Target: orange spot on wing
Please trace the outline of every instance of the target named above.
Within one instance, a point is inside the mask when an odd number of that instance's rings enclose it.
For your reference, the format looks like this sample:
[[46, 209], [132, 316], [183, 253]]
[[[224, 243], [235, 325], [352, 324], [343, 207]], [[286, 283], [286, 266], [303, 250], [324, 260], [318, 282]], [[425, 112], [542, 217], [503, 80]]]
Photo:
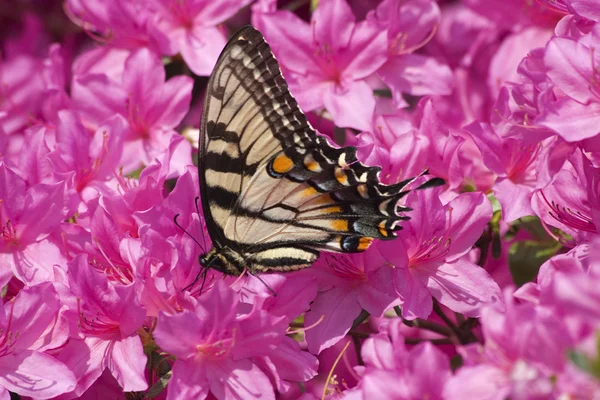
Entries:
[[286, 173], [290, 171], [294, 165], [293, 161], [288, 157], [284, 154], [280, 154], [273, 160], [272, 165], [273, 171], [280, 174]]
[[302, 197], [311, 197], [318, 193], [318, 191], [314, 188], [311, 186], [308, 187], [302, 191]]
[[321, 169], [319, 163], [315, 161], [308, 161], [310, 162], [305, 162], [305, 167], [310, 171], [315, 172], [319, 172]]
[[368, 198], [368, 190], [366, 185], [362, 184], [357, 186], [357, 190], [361, 196], [361, 197], [366, 198]]
[[343, 219], [338, 219], [336, 220], [332, 220], [331, 219], [330, 224], [333, 230], [346, 232], [347, 230], [348, 232], [348, 221]]
[[319, 197], [320, 198], [315, 199], [315, 203], [320, 204], [324, 204], [335, 203], [329, 194], [325, 194]]
[[385, 237], [389, 236], [388, 235], [388, 232], [386, 228], [386, 221], [382, 221], [378, 226], [380, 234]]
[[362, 237], [359, 239], [359, 243], [357, 249], [359, 251], [363, 251], [367, 249], [371, 244], [373, 240], [373, 238], [367, 237]]
[[335, 177], [338, 182], [344, 185], [347, 185], [348, 183], [348, 178], [346, 174], [342, 169], [338, 168], [335, 171]]
[[339, 213], [343, 211], [343, 208], [339, 206], [331, 206], [333, 207], [328, 207], [321, 210], [324, 214], [337, 213]]

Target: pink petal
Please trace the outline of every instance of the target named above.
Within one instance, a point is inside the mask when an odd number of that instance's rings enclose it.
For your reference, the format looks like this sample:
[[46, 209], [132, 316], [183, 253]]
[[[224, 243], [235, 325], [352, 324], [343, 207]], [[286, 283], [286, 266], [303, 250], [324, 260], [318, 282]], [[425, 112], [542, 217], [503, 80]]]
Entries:
[[417, 391], [424, 397], [430, 396], [432, 398], [441, 398], [443, 389], [446, 382], [452, 375], [450, 369], [450, 360], [446, 354], [429, 342], [425, 342], [416, 346], [410, 350], [410, 357], [414, 370], [410, 379], [415, 386]]
[[521, 30], [503, 39], [499, 48], [495, 51], [489, 66], [488, 86], [493, 94], [497, 95], [501, 87], [507, 82], [521, 83], [521, 79], [517, 72], [517, 68], [523, 58], [527, 56], [532, 49], [537, 48], [544, 47], [548, 41], [552, 36], [552, 31], [548, 29], [533, 26]]
[[[2, 202], [0, 205], [3, 218], [13, 218], [20, 217], [23, 212], [25, 202], [26, 184], [23, 179], [3, 162], [0, 162], [0, 194], [2, 197]], [[4, 215], [4, 213], [8, 213], [8, 215]]]
[[147, 95], [154, 92], [164, 84], [165, 80], [165, 72], [164, 67], [157, 55], [146, 48], [141, 48], [130, 55], [125, 64], [122, 84], [133, 104], [141, 104], [146, 100]]
[[323, 93], [335, 90], [335, 84], [330, 81], [324, 80], [320, 77], [310, 75], [305, 78], [301, 76], [297, 79], [293, 78], [288, 81], [290, 86], [290, 91], [295, 97], [299, 105], [304, 112], [314, 111], [324, 107], [324, 100]]
[[21, 152], [18, 165], [22, 175], [30, 185], [47, 181], [53, 177], [54, 169], [51, 162], [47, 157], [50, 151], [45, 139], [47, 132], [47, 128], [38, 128], [31, 131], [26, 140], [28, 144], [26, 148]]
[[344, 77], [350, 77], [355, 80], [364, 79], [375, 73], [388, 59], [387, 46], [388, 43], [386, 31], [382, 30], [376, 25], [368, 21], [362, 21], [356, 25], [348, 51], [338, 54], [340, 64], [343, 64], [342, 60], [347, 62], [342, 75]]
[[452, 240], [450, 244], [449, 254], [447, 258], [450, 261], [458, 258], [470, 250], [482, 233], [485, 227], [492, 217], [492, 207], [486, 196], [478, 192], [471, 193], [463, 193], [449, 203], [451, 210], [448, 218], [448, 222]]
[[[365, 341], [361, 349], [361, 355], [366, 365], [372, 366], [378, 369], [394, 370], [397, 366], [395, 357], [395, 350], [387, 335], [383, 334], [374, 335]], [[398, 348], [396, 351], [401, 351], [406, 349]]]
[[600, 21], [600, 9], [598, 8], [598, 4], [596, 0], [570, 0], [569, 2], [571, 6], [577, 13], [577, 14], [586, 18], [593, 21]]
[[453, 82], [453, 76], [450, 68], [431, 57], [415, 54], [408, 54], [404, 55], [391, 57], [388, 60], [377, 72], [387, 86], [391, 88], [396, 103], [403, 103], [402, 92], [416, 96], [431, 95], [447, 95], [451, 93]]
[[209, 382], [211, 392], [219, 399], [227, 400], [250, 399], [260, 398], [266, 400], [274, 400], [275, 396], [270, 382], [267, 376], [253, 363], [247, 359], [236, 361], [231, 360], [227, 358], [218, 359], [206, 366], [206, 376]]
[[0, 358], [0, 386], [5, 388], [22, 396], [29, 396], [38, 399], [45, 399], [54, 397], [67, 392], [71, 391], [75, 388], [76, 380], [74, 375], [67, 366], [53, 357], [43, 353], [35, 351], [24, 350], [18, 353], [10, 353]]
[[369, 283], [361, 285], [359, 288], [358, 302], [362, 308], [372, 315], [377, 317], [382, 316], [385, 311], [393, 306], [398, 299], [395, 293], [393, 282], [393, 277], [394, 273], [392, 268], [388, 265], [384, 265], [373, 272], [369, 273]]
[[9, 263], [13, 265], [13, 272], [17, 278], [23, 282], [33, 285], [49, 281], [53, 281], [55, 276], [54, 266], [65, 265], [67, 260], [58, 247], [47, 239], [30, 244], [21, 252], [8, 253], [1, 256], [6, 260], [10, 257], [12, 258]]
[[401, 375], [399, 376], [398, 371], [382, 370], [373, 370], [364, 377], [362, 384], [363, 388], [363, 399], [367, 400], [372, 393], [377, 393], [377, 398], [383, 400], [405, 399], [410, 398], [406, 384], [404, 383]]
[[130, 50], [118, 48], [111, 46], [98, 46], [98, 47], [90, 49], [82, 53], [75, 61], [72, 66], [74, 79], [78, 79], [84, 75], [93, 74], [102, 74], [107, 76], [107, 78], [114, 82], [121, 82], [126, 59], [132, 54]]
[[148, 111], [148, 115], [159, 116], [153, 123], [164, 129], [173, 129], [179, 125], [189, 110], [192, 92], [193, 81], [190, 77], [184, 76], [175, 76], [162, 85], [161, 96], [153, 103]]
[[350, 329], [355, 318], [359, 315], [361, 308], [357, 300], [357, 291], [350, 288], [340, 287], [336, 287], [318, 295], [312, 304], [310, 311], [305, 314], [305, 322], [307, 326], [313, 326], [323, 316], [323, 320], [305, 333], [309, 351], [316, 354], [333, 345], [338, 341], [343, 338]]
[[323, 93], [323, 102], [327, 110], [331, 113], [336, 126], [354, 128], [359, 130], [368, 131], [370, 128], [373, 114], [375, 107], [375, 99], [372, 90], [366, 82], [360, 81], [355, 81], [340, 87], [335, 87]]
[[593, 63], [593, 58], [596, 58], [596, 63], [600, 60], [598, 55], [593, 53], [586, 47], [575, 40], [567, 38], [555, 37], [548, 42], [544, 56], [544, 63], [546, 67], [546, 73], [555, 84], [566, 94], [580, 103], [585, 104], [595, 99], [590, 90], [595, 84], [593, 81], [595, 73], [592, 69]]
[[397, 293], [402, 301], [401, 310], [402, 308], [402, 317], [406, 319], [412, 320], [416, 318], [426, 318], [431, 314], [433, 307], [433, 303], [431, 298], [431, 294], [426, 286], [412, 274], [409, 267], [405, 268], [395, 268], [396, 274], [394, 281]]
[[58, 295], [51, 283], [46, 282], [35, 286], [26, 287], [20, 291], [14, 300], [14, 306], [9, 303], [4, 306], [6, 311], [12, 309], [12, 317], [11, 330], [18, 331], [19, 335], [18, 339], [15, 343], [15, 349], [28, 349], [40, 336], [53, 321], [60, 307]]
[[73, 80], [71, 91], [71, 96], [82, 118], [86, 123], [91, 125], [98, 124], [105, 119], [116, 114], [126, 115], [125, 108], [128, 97], [127, 93], [124, 88], [109, 80], [108, 76], [101, 74], [88, 74]]
[[147, 389], [148, 385], [145, 378], [145, 370], [147, 359], [139, 336], [135, 335], [119, 340], [115, 340], [111, 346], [111, 351], [107, 359], [108, 368], [111, 370], [112, 374], [125, 392], [136, 391], [143, 391]]
[[483, 400], [505, 400], [511, 393], [510, 381], [505, 372], [492, 366], [486, 364], [477, 366], [460, 368], [456, 374], [449, 380], [444, 389], [444, 398], [452, 399], [471, 398], [475, 398]]
[[90, 337], [82, 340], [71, 338], [65, 347], [61, 351], [57, 357], [57, 359], [65, 364], [72, 372], [75, 376], [78, 385], [73, 389], [72, 395], [79, 396], [82, 394], [100, 377], [105, 367], [104, 362], [104, 358], [110, 345], [110, 341], [97, 338]]
[[179, 49], [186, 63], [195, 74], [202, 76], [206, 76], [210, 75], [220, 53], [226, 43], [226, 39], [224, 38], [222, 33], [218, 28], [214, 28], [201, 26], [195, 26], [191, 32], [186, 31], [179, 43]]
[[73, 170], [90, 169], [89, 148], [91, 140], [90, 136], [77, 116], [74, 112], [64, 110], [59, 112], [58, 117], [59, 121], [56, 131], [56, 150], [52, 152], [51, 159], [61, 172], [69, 172]]
[[600, 128], [597, 123], [597, 117], [600, 112], [600, 102], [592, 102], [586, 105], [577, 102], [569, 98], [562, 98], [551, 104], [546, 107], [545, 112], [536, 119], [536, 124], [552, 129], [568, 142], [575, 142], [596, 136], [600, 133]]
[[531, 196], [533, 192], [533, 188], [528, 186], [514, 183], [509, 179], [499, 179], [494, 188], [494, 194], [502, 206], [502, 218], [507, 222], [512, 222], [522, 217], [527, 216], [534, 215], [534, 212], [531, 206]]
[[[162, 312], [159, 314], [157, 327], [154, 333], [157, 343], [163, 349], [171, 354], [184, 359], [197, 354], [197, 344], [204, 342], [203, 337], [197, 333], [202, 332], [207, 328], [204, 324], [204, 321], [200, 321], [192, 312], [185, 310], [183, 312], [173, 315], [169, 315]], [[190, 328], [182, 329], [184, 326]]]
[[499, 286], [484, 269], [470, 262], [461, 259], [451, 263], [446, 263], [439, 266], [427, 265], [419, 266], [418, 271], [419, 276], [433, 296], [442, 304], [455, 311], [471, 317], [480, 316], [481, 308], [486, 305], [495, 304], [502, 308], [502, 296]]
[[222, 0], [217, 2], [207, 1], [191, 1], [187, 3], [191, 5], [190, 7], [192, 12], [196, 13], [196, 21], [206, 26], [215, 26], [224, 22], [235, 15], [238, 11], [252, 2], [252, 0]]
[[206, 365], [200, 364], [193, 360], [177, 360], [173, 366], [173, 374], [168, 386], [167, 400], [184, 399], [196, 399], [201, 400], [207, 397], [209, 390], [209, 386], [206, 375], [207, 374]]
[[317, 375], [317, 370], [319, 363], [318, 359], [310, 353], [301, 350], [299, 343], [289, 337], [285, 337], [278, 347], [276, 351], [271, 352], [268, 357], [274, 366], [281, 379], [298, 382], [305, 382]]
[[314, 36], [319, 45], [327, 44], [334, 52], [347, 47], [353, 33], [355, 18], [349, 5], [345, 0], [330, 0], [319, 4], [312, 17], [312, 24], [314, 31]]
[[305, 76], [313, 70], [314, 59], [314, 49], [312, 45], [312, 40], [307, 40], [312, 37], [312, 31], [310, 25], [301, 19], [295, 14], [287, 10], [283, 10], [275, 13], [258, 13], [253, 16], [256, 25], [261, 31], [269, 42], [275, 54], [283, 66], [287, 69]]
[[68, 211], [66, 201], [64, 196], [65, 192], [65, 185], [63, 181], [55, 184], [39, 184], [32, 187], [28, 190], [25, 200], [25, 208], [27, 211], [21, 218], [19, 222], [21, 233], [19, 236], [22, 243], [28, 243], [41, 240], [51, 233], [66, 216]]

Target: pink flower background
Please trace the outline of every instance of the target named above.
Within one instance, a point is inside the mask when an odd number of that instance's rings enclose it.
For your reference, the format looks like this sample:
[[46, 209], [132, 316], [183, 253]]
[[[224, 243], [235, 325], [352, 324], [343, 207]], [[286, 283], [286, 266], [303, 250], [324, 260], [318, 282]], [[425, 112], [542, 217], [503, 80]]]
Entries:
[[[7, 0], [0, 9], [0, 398], [66, 399], [143, 398], [190, 399], [599, 399], [600, 390], [600, 3], [596, 0], [297, 0], [87, 0], [45, 1]], [[199, 123], [207, 79], [228, 37], [248, 22], [260, 30], [271, 45], [292, 92], [315, 127], [341, 145], [356, 145], [361, 161], [382, 167], [381, 180], [391, 184], [428, 171], [446, 182], [442, 187], [411, 192], [401, 204], [412, 209], [396, 241], [375, 242], [365, 253], [349, 255], [325, 253], [311, 268], [293, 273], [231, 278], [210, 270], [203, 285], [198, 257], [210, 247], [210, 237], [195, 203], [199, 188], [196, 158]]]

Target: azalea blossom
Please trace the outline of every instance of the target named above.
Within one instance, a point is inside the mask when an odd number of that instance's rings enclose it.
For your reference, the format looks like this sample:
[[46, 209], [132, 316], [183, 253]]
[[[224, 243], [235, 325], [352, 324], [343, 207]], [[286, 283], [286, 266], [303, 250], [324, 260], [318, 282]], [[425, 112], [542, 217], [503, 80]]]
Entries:
[[[265, 369], [268, 365], [276, 366], [282, 362], [292, 367], [285, 359], [299, 350], [293, 345], [283, 354], [276, 351], [290, 345], [284, 336], [284, 331], [287, 324], [283, 318], [270, 316], [265, 311], [243, 307], [236, 298], [236, 293], [220, 281], [209, 292], [204, 295], [203, 301], [195, 305], [195, 310], [185, 310], [179, 314], [169, 315], [162, 312], [159, 316], [158, 325], [155, 334], [157, 341], [165, 350], [179, 358], [173, 367], [173, 379], [168, 390], [168, 398], [191, 397], [203, 399], [210, 393], [220, 398], [232, 398], [238, 396], [250, 398], [260, 395], [267, 399], [275, 399], [270, 377], [274, 373], [278, 374], [277, 369]], [[317, 361], [308, 357], [305, 361], [296, 365], [299, 371], [288, 370], [282, 378], [306, 380], [313, 376]], [[183, 330], [186, 334], [182, 337], [182, 326], [188, 327]]]
[[495, 304], [500, 305], [502, 300], [499, 287], [484, 270], [463, 257], [471, 247], [490, 218], [491, 207], [488, 201], [483, 195], [475, 193], [464, 193], [443, 207], [436, 195], [436, 191], [432, 190], [427, 192], [413, 192], [407, 196], [406, 205], [411, 208], [411, 219], [403, 224], [404, 231], [397, 242], [385, 242], [380, 245], [381, 252], [388, 262], [394, 266], [394, 285], [402, 303], [402, 316], [408, 319], [427, 318], [433, 309], [432, 295], [442, 304], [455, 311], [468, 315], [478, 315], [484, 305]]
[[[600, 399], [599, 193], [600, 9], [596, 0], [384, 0], [256, 1], [209, 0], [78, 0], [35, 2], [16, 0], [4, 4], [0, 17], [0, 359], [0, 398], [109, 398], [307, 399]], [[275, 95], [269, 105], [256, 91], [246, 98], [278, 113], [236, 114], [221, 139], [226, 153], [240, 143], [229, 132], [235, 130], [245, 147], [244, 119], [271, 116], [259, 142], [240, 155], [248, 169], [204, 157], [200, 125], [207, 93], [221, 97], [207, 81], [221, 51], [237, 30], [250, 22], [261, 32], [276, 58], [289, 90], [313, 127], [335, 147], [354, 146], [359, 162], [375, 168], [351, 181], [325, 170], [316, 173], [306, 147], [321, 145], [296, 132], [283, 153], [317, 175], [270, 178], [282, 195], [298, 192], [293, 201], [263, 212], [260, 196], [249, 200], [245, 194], [265, 169], [250, 162], [269, 140], [281, 141], [277, 117], [288, 118], [290, 99]], [[291, 257], [298, 247], [319, 251], [319, 259], [299, 270], [258, 273], [245, 261], [259, 248], [266, 260], [273, 251], [269, 243], [240, 243], [229, 236], [241, 217], [258, 225], [302, 224], [303, 214], [294, 212], [304, 192], [323, 189], [320, 178], [332, 188], [313, 211], [339, 215], [324, 219], [299, 242], [285, 243]], [[375, 239], [362, 253], [332, 252], [321, 249], [322, 241], [356, 238], [355, 204], [381, 198], [379, 214], [403, 212], [392, 239], [387, 226], [370, 226], [390, 240]], [[258, 69], [241, 77], [238, 61], [247, 71], [262, 64], [234, 56], [212, 83], [234, 78], [240, 82], [237, 92], [252, 90], [265, 75]], [[240, 252], [240, 276], [229, 276], [200, 261], [212, 249], [224, 251], [224, 246]], [[201, 188], [219, 186], [251, 202], [222, 208], [216, 226], [203, 206], [222, 203]], [[401, 185], [405, 192], [394, 205], [385, 197]], [[232, 112], [239, 96], [223, 98]], [[214, 180], [215, 167], [229, 169]], [[337, 160], [343, 171], [351, 158]], [[221, 225], [226, 241], [214, 228]]]
[[281, 64], [291, 89], [303, 110], [307, 112], [324, 108], [331, 114], [335, 123], [340, 126], [368, 130], [375, 106], [375, 99], [366, 79], [385, 63], [388, 57], [386, 51], [388, 45], [387, 33], [371, 21], [356, 22], [351, 10], [345, 0], [333, 0], [323, 2], [314, 13], [310, 25], [288, 11], [255, 12], [254, 22], [270, 42], [276, 55], [281, 59]]

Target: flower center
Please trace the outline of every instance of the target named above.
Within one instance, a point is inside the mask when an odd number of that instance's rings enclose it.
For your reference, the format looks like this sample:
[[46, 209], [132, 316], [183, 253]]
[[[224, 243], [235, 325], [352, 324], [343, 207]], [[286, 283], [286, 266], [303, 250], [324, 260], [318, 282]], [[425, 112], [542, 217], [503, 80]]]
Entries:
[[231, 332], [227, 331], [221, 333], [221, 337], [227, 337], [224, 339], [220, 339], [213, 341], [211, 339], [212, 333], [208, 338], [207, 342], [197, 345], [198, 356], [206, 356], [218, 358], [225, 356], [230, 353], [234, 346], [235, 342], [236, 331], [234, 328]]
[[562, 206], [556, 203], [552, 200], [548, 200], [542, 189], [540, 192], [543, 199], [549, 207], [551, 211], [547, 211], [549, 215], [559, 222], [574, 229], [595, 233], [598, 232], [592, 218], [577, 210], [572, 210], [571, 208]]
[[84, 334], [96, 336], [113, 336], [120, 331], [118, 324], [96, 311], [95, 316], [92, 316], [86, 313], [81, 306], [81, 299], [77, 298], [77, 305], [79, 317], [79, 327]]
[[15, 343], [19, 336], [19, 331], [11, 332], [12, 319], [13, 317], [14, 301], [12, 301], [10, 312], [6, 328], [0, 328], [0, 357], [6, 355], [10, 353], [14, 350]]
[[11, 222], [10, 218], [6, 218], [6, 214], [4, 211], [4, 200], [0, 198], [0, 239], [3, 241], [5, 245], [13, 246], [17, 247], [19, 243], [18, 240], [15, 225]]
[[347, 279], [359, 281], [364, 281], [368, 280], [363, 268], [347, 256], [342, 256], [330, 255], [327, 260], [329, 266], [332, 272], [337, 276]]

